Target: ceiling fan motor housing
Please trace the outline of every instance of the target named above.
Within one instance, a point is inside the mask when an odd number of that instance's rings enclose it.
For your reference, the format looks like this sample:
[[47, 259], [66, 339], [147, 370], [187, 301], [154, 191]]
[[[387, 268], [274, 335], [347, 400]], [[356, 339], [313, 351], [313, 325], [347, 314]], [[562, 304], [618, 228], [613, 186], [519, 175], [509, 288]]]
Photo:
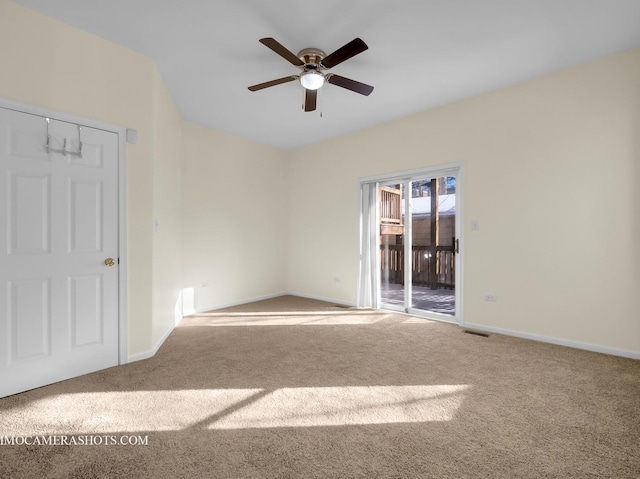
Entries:
[[322, 59], [326, 56], [325, 52], [319, 49], [313, 48], [307, 48], [300, 51], [297, 55], [304, 64], [304, 70], [317, 70], [323, 68], [321, 64]]

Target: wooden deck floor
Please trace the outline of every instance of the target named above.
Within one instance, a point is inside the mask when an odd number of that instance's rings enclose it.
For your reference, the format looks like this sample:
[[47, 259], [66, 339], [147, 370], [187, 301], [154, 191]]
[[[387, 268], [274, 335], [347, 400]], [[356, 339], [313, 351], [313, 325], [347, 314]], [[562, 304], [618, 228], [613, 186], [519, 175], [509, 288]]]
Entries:
[[[451, 315], [455, 315], [455, 290], [451, 289], [443, 289], [433, 290], [427, 287], [413, 286], [412, 291], [412, 307], [421, 310]], [[401, 306], [404, 304], [404, 286], [399, 284], [393, 284], [389, 283], [382, 285], [381, 298], [381, 303], [390, 305]]]

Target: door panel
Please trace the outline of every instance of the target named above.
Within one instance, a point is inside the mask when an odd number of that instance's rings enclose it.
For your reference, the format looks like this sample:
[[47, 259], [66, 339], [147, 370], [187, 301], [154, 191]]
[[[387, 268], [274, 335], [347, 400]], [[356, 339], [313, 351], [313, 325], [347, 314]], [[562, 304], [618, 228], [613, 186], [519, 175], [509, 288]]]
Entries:
[[77, 348], [83, 346], [102, 343], [102, 332], [104, 328], [101, 304], [102, 297], [102, 277], [99, 275], [84, 275], [82, 276], [71, 276], [69, 279], [69, 323], [71, 327], [72, 348]]
[[[117, 185], [118, 139], [117, 134], [54, 120], [47, 121], [42, 117], [0, 108], [0, 202], [0, 263], [0, 376], [0, 397], [12, 394], [118, 364], [118, 248]], [[104, 261], [108, 257], [117, 259], [115, 265], [109, 268]]]
[[50, 252], [50, 176], [46, 174], [24, 173], [16, 173], [9, 170], [9, 191], [7, 197], [9, 216], [8, 226], [10, 241], [9, 254], [46, 254]]
[[102, 216], [103, 206], [102, 182], [96, 181], [81, 181], [69, 179], [69, 252], [73, 253], [86, 252], [102, 252], [102, 226], [103, 220]]
[[455, 254], [454, 247], [456, 234], [455, 227], [456, 212], [455, 191], [456, 185], [455, 176], [439, 176], [432, 178], [423, 178], [411, 182], [411, 238], [412, 264], [411, 281], [412, 285], [410, 311], [422, 311], [449, 316], [455, 316]]
[[28, 280], [8, 281], [9, 298], [8, 313], [9, 320], [10, 364], [14, 364], [23, 360], [46, 357], [50, 355], [50, 321], [51, 317], [50, 304], [50, 282], [48, 278], [36, 278]]

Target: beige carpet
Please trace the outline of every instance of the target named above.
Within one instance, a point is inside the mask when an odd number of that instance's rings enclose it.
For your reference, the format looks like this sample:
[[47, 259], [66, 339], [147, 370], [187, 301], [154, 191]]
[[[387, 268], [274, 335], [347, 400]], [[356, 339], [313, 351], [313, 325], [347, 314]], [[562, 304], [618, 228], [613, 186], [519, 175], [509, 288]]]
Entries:
[[[17, 436], [30, 443], [53, 435], [66, 445], [0, 445], [0, 478], [78, 478], [101, 477], [161, 478], [185, 477], [254, 478], [640, 478], [640, 362], [493, 334], [488, 338], [465, 334], [459, 327], [385, 312], [342, 308], [330, 304], [288, 296], [185, 318], [154, 358], [70, 380], [0, 400], [0, 442]], [[80, 445], [101, 440], [110, 445]], [[118, 442], [147, 442], [143, 445], [123, 445]]]

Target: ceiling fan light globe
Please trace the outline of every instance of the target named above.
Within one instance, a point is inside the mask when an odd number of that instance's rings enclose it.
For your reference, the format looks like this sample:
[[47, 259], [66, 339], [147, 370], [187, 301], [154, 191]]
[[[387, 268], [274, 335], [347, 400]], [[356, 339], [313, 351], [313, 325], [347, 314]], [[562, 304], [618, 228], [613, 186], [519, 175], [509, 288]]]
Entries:
[[315, 71], [305, 71], [300, 76], [300, 82], [302, 86], [306, 89], [311, 90], [316, 90], [322, 87], [325, 82], [325, 78], [323, 74], [319, 72]]

